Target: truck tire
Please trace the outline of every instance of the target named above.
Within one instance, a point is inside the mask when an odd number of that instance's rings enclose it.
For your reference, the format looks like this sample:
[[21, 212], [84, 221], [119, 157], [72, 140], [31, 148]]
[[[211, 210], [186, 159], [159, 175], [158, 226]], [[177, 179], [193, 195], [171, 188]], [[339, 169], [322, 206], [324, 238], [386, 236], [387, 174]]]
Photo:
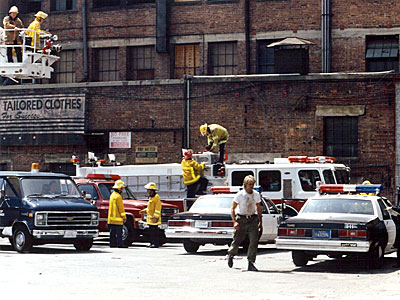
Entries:
[[379, 245], [374, 245], [372, 246], [367, 254], [367, 259], [368, 267], [371, 269], [378, 269], [382, 267], [383, 265], [384, 255], [384, 251], [382, 245], [378, 244]]
[[13, 233], [13, 243], [12, 243], [15, 250], [20, 253], [27, 252], [31, 250], [33, 243], [33, 239], [31, 235], [25, 226], [21, 225], [17, 226]]
[[293, 250], [292, 253], [292, 257], [293, 263], [297, 266], [301, 267], [302, 266], [306, 266], [308, 262], [309, 258], [308, 257], [304, 251], [297, 250]]
[[74, 247], [79, 251], [89, 251], [91, 248], [93, 244], [93, 239], [89, 238], [91, 239], [78, 239], [74, 241]]
[[184, 249], [189, 253], [196, 253], [199, 248], [200, 244], [199, 244], [188, 239], [185, 239], [183, 242]]
[[122, 238], [124, 245], [129, 246], [131, 246], [133, 242], [137, 239], [137, 233], [135, 229], [134, 230], [134, 226], [132, 218], [128, 218], [126, 223], [123, 225], [122, 232]]

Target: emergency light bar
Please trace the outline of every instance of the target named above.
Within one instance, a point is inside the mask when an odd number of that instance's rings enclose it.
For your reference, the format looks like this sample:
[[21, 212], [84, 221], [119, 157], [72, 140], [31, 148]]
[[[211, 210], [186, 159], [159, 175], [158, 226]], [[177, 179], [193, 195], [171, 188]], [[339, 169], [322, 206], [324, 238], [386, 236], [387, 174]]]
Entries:
[[322, 193], [355, 193], [370, 193], [377, 194], [382, 193], [383, 189], [382, 185], [381, 184], [369, 185], [365, 185], [359, 184], [355, 185], [349, 184], [321, 184], [319, 187], [319, 192]]
[[[215, 194], [226, 193], [236, 193], [243, 189], [243, 187], [241, 186], [215, 186], [211, 188], [211, 192]], [[253, 188], [255, 189], [254, 190], [258, 192], [262, 192], [263, 191], [261, 186], [257, 186]]]
[[97, 179], [106, 180], [119, 180], [122, 178], [118, 175], [114, 174], [89, 174], [85, 177], [88, 179], [92, 179], [93, 180]]
[[331, 163], [335, 162], [336, 159], [334, 157], [324, 156], [309, 157], [307, 156], [289, 156], [288, 158], [289, 162], [294, 163], [292, 162], [309, 163]]

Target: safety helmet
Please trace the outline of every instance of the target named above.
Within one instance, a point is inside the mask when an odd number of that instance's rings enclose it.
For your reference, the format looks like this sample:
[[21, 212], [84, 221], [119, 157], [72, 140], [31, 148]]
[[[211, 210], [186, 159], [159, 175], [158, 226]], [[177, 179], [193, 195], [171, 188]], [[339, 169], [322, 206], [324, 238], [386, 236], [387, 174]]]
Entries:
[[112, 188], [115, 189], [121, 190], [122, 189], [125, 187], [125, 183], [121, 180], [117, 180]]
[[18, 15], [19, 12], [17, 6], [12, 6], [9, 11], [9, 13], [17, 13]]
[[371, 182], [369, 180], [365, 180], [362, 184], [363, 185], [371, 185]]
[[151, 182], [147, 183], [144, 187], [145, 189], [150, 190], [158, 190], [157, 186], [154, 182]]
[[202, 136], [206, 135], [207, 131], [207, 127], [208, 127], [207, 123], [204, 124], [200, 126], [200, 131], [202, 135]]
[[48, 15], [49, 14], [47, 14], [42, 11], [38, 11], [35, 15], [35, 17], [40, 17], [38, 18], [46, 19]]
[[184, 151], [184, 157], [186, 160], [191, 159], [193, 154], [193, 150], [192, 149], [188, 149]]

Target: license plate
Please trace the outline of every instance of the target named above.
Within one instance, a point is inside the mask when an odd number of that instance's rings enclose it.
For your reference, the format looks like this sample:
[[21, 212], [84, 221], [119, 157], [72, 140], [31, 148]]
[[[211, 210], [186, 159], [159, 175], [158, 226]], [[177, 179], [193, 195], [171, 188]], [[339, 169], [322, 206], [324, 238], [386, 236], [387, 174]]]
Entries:
[[208, 221], [195, 221], [195, 227], [198, 228], [207, 228], [208, 226]]
[[67, 238], [75, 238], [77, 236], [77, 232], [75, 231], [67, 231], [69, 230], [65, 231], [64, 237]]
[[314, 238], [319, 239], [330, 239], [331, 237], [331, 231], [329, 230], [314, 230]]

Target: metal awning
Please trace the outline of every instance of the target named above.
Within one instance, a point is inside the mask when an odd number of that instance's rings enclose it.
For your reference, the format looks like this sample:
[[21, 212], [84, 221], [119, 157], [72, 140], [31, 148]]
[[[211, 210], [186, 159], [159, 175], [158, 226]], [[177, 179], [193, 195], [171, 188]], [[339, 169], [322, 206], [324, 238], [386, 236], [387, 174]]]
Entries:
[[283, 40], [269, 44], [267, 47], [279, 47], [294, 46], [307, 47], [311, 45], [313, 45], [314, 44], [310, 41], [298, 38], [285, 38]]

